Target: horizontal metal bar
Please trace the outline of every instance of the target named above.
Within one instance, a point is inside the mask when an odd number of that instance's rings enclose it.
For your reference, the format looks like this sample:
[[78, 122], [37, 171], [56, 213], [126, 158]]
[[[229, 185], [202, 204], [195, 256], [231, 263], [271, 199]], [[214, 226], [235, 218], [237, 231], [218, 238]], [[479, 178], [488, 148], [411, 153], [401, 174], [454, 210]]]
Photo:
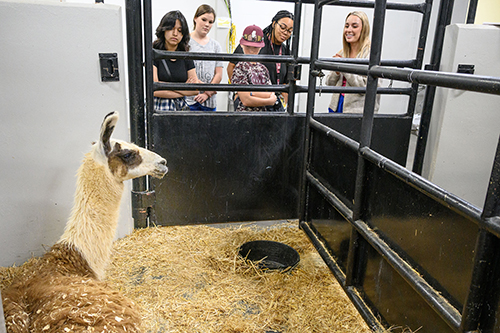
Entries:
[[[164, 90], [193, 90], [208, 91], [206, 90], [215, 91], [263, 91], [288, 92], [289, 89], [289, 85], [247, 85], [225, 84], [199, 84], [177, 83], [153, 82], [153, 91]], [[316, 92], [333, 93], [357, 93], [361, 94], [366, 92], [366, 87], [339, 87], [325, 86], [316, 88]], [[378, 88], [377, 93], [382, 94], [405, 95], [409, 95], [411, 92], [411, 88]], [[296, 92], [299, 93], [307, 92], [307, 86], [296, 86], [297, 88]]]
[[336, 62], [322, 61], [317, 60], [314, 65], [316, 69], [325, 69], [333, 71], [344, 72], [352, 73], [360, 75], [368, 75], [368, 65], [352, 64]]
[[355, 220], [352, 224], [356, 229], [370, 244], [403, 278], [436, 312], [452, 329], [458, 332], [461, 320], [461, 313], [454, 307], [416, 271], [381, 239], [376, 232], [369, 227], [363, 220]]
[[483, 76], [466, 74], [462, 74], [423, 70], [395, 68], [383, 66], [374, 66], [369, 69], [367, 65], [351, 64], [345, 64], [337, 62], [317, 61], [315, 63], [316, 68], [352, 73], [360, 75], [369, 75], [380, 78], [423, 84], [480, 92], [500, 95], [500, 77]]
[[369, 161], [375, 164], [380, 168], [387, 171], [419, 191], [439, 202], [446, 205], [479, 225], [481, 224], [481, 212], [478, 208], [466, 201], [448, 192], [422, 177], [374, 151], [367, 147], [360, 148], [361, 155]]
[[496, 216], [497, 217], [493, 217], [487, 218], [482, 221], [481, 220], [480, 226], [491, 233], [500, 238], [500, 217]]
[[[340, 6], [365, 7], [363, 8], [374, 8], [375, 4], [375, 1], [351, 0], [319, 0], [319, 6], [331, 5]], [[387, 2], [386, 9], [395, 10], [408, 11], [412, 11], [422, 13], [424, 13], [425, 3], [412, 4], [402, 3], [398, 3], [392, 2], [394, 3]], [[306, 0], [302, 2], [307, 2]]]
[[378, 66], [373, 66], [369, 71], [370, 75], [381, 78], [392, 79], [401, 81], [414, 82], [422, 84], [467, 90], [500, 95], [500, 77], [483, 76], [466, 74], [461, 74], [444, 72], [409, 69], [401, 69]]
[[[396, 67], [405, 68], [403, 67], [416, 68], [417, 59], [413, 59], [411, 60], [381, 60], [381, 66]], [[366, 58], [335, 58], [332, 57], [328, 58], [318, 58], [318, 61], [327, 62], [336, 62], [347, 63], [360, 64], [364, 64], [368, 65], [370, 59]], [[297, 60], [298, 63], [303, 63], [310, 64], [310, 57], [299, 57]]]
[[[316, 86], [316, 92], [329, 93], [358, 93], [362, 94], [366, 93], [366, 87], [349, 87], [327, 86]], [[412, 87], [406, 88], [384, 88], [380, 87], [376, 89], [378, 94], [395, 95], [410, 95], [412, 91]], [[308, 86], [297, 85], [296, 88], [296, 92], [302, 93], [308, 91]]]
[[[218, 61], [246, 61], [271, 62], [310, 64], [310, 57], [298, 57], [296, 61], [292, 55], [255, 55], [220, 53], [187, 52], [175, 51], [166, 51], [154, 49], [153, 50], [154, 59], [172, 58], [179, 59], [207, 60]], [[318, 61], [343, 63], [362, 64], [368, 64], [369, 59], [349, 58], [319, 58]], [[414, 68], [416, 60], [381, 60], [381, 66], [405, 67]]]
[[369, 326], [373, 332], [379, 332], [385, 331], [385, 329], [359, 293], [355, 287], [346, 287], [345, 282], [345, 275], [333, 257], [323, 243], [318, 237], [311, 227], [308, 222], [301, 221], [299, 224], [300, 227], [308, 237], [330, 270], [331, 270], [335, 277], [359, 312], [362, 317]]
[[165, 51], [161, 50], [153, 49], [153, 53], [154, 59], [164, 59], [168, 58], [177, 59], [209, 60], [218, 61], [253, 61], [258, 62], [291, 63], [296, 63], [295, 59], [289, 55], [259, 55], [239, 54], [217, 53], [190, 52], [174, 51]]
[[153, 87], [154, 91], [161, 90], [193, 90], [208, 91], [206, 90], [215, 91], [260, 91], [287, 92], [289, 88], [289, 85], [252, 85], [230, 84], [198, 84], [178, 83], [174, 83], [154, 82]]
[[310, 126], [322, 134], [328, 136], [326, 137], [331, 137], [348, 147], [354, 151], [357, 151], [359, 148], [359, 143], [356, 141], [327, 126], [312, 118], [310, 120]]
[[352, 210], [348, 207], [333, 193], [325, 186], [314, 176], [307, 170], [306, 177], [310, 184], [314, 186], [335, 209], [347, 220], [352, 222], [353, 214]]

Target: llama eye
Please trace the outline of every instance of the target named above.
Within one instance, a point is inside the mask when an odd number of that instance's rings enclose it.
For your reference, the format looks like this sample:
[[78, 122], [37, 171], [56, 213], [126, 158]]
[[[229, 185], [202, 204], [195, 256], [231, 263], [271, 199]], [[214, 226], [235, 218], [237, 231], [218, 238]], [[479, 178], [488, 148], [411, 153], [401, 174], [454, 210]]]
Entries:
[[133, 158], [134, 154], [131, 152], [127, 152], [125, 153], [120, 157], [124, 160], [127, 161]]

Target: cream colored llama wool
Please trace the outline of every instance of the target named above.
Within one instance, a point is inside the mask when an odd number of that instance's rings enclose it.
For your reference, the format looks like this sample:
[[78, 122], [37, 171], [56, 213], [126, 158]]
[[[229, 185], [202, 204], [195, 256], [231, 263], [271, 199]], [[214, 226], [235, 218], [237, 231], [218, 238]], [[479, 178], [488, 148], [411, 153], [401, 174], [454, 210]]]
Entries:
[[140, 314], [132, 301], [110, 288], [101, 280], [110, 257], [112, 244], [117, 226], [119, 207], [125, 180], [148, 175], [161, 178], [167, 173], [166, 160], [157, 154], [127, 142], [110, 139], [118, 118], [117, 112], [106, 115], [102, 125], [99, 142], [93, 145], [91, 152], [86, 155], [79, 170], [74, 206], [64, 232], [60, 239], [31, 270], [23, 275], [2, 293], [6, 325], [8, 333], [47, 332], [139, 332], [140, 322]]

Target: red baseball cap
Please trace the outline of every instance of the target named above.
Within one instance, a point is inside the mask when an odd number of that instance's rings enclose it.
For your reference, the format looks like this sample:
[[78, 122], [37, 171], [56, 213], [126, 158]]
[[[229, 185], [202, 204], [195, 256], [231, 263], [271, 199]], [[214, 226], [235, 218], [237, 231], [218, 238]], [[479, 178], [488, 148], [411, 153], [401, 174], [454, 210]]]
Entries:
[[243, 45], [257, 47], [263, 47], [265, 46], [264, 39], [264, 35], [262, 29], [256, 25], [253, 25], [246, 27], [243, 33], [243, 37], [240, 40], [240, 44]]

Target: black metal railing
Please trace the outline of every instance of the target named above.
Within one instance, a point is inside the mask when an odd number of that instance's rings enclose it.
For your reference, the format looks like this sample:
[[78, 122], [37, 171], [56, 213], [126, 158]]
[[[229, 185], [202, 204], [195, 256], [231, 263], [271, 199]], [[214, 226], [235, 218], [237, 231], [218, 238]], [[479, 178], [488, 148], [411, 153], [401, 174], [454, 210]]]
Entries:
[[[365, 242], [378, 252], [441, 318], [453, 330], [459, 332], [475, 331], [480, 327], [487, 330], [497, 312], [498, 287], [493, 285], [500, 277], [491, 277], [494, 272], [499, 275], [496, 263], [500, 246], [500, 143], [496, 154], [485, 205], [482, 211], [466, 201], [452, 194], [376, 152], [370, 148], [374, 114], [374, 103], [377, 90], [376, 78], [385, 78], [412, 83], [412, 87], [421, 84], [500, 95], [500, 78], [474, 75], [467, 75], [426, 70], [394, 68], [381, 65], [380, 50], [383, 34], [385, 11], [389, 6], [385, 0], [376, 0], [370, 60], [369, 65], [318, 60], [319, 36], [323, 5], [346, 5], [347, 1], [320, 1], [315, 2], [309, 88], [306, 127], [304, 172], [301, 204], [300, 225], [312, 240], [318, 251], [337, 278], [366, 321], [373, 327], [377, 326], [377, 318], [363, 298], [358, 297], [363, 271], [358, 264], [366, 261], [367, 252], [359, 245]], [[373, 165], [399, 179], [404, 183], [477, 224], [480, 231], [477, 237], [473, 273], [469, 292], [462, 312], [449, 302], [445, 296], [431, 284], [405, 259], [400, 256], [363, 218], [366, 208], [364, 198], [367, 184], [366, 163]], [[359, 143], [324, 125], [313, 119], [316, 88], [316, 79], [323, 69], [334, 70], [368, 76], [364, 112]], [[312, 135], [321, 134], [340, 144], [358, 152], [354, 205], [352, 209], [346, 205], [345, 201], [329, 190], [330, 186], [321, 182], [319, 176], [309, 169], [312, 146]], [[308, 215], [308, 198], [311, 187], [318, 191], [333, 208], [353, 226], [346, 272], [341, 269], [330, 250], [326, 249], [320, 237], [312, 227]], [[442, 35], [440, 30], [434, 49], [434, 63], [438, 65], [442, 46]], [[451, 11], [449, 2], [443, 0], [440, 12]], [[431, 98], [426, 96], [429, 108]]]

